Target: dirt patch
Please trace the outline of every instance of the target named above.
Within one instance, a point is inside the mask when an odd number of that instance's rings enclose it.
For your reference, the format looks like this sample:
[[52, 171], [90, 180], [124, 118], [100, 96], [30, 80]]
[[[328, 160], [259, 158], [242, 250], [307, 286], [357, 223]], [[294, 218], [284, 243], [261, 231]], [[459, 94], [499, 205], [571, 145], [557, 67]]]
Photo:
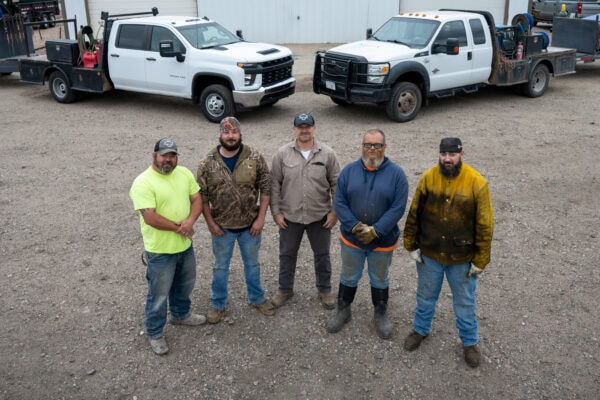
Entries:
[[[436, 162], [438, 140], [445, 135], [460, 135], [466, 148], [466, 160], [489, 179], [496, 218], [492, 261], [478, 282], [478, 313], [483, 361], [476, 371], [467, 367], [462, 358], [447, 284], [442, 291], [432, 333], [417, 352], [406, 353], [401, 343], [411, 327], [416, 281], [415, 265], [401, 248], [395, 254], [391, 273], [390, 316], [395, 331], [391, 341], [379, 340], [372, 326], [372, 308], [367, 280], [363, 277], [353, 308], [353, 320], [338, 334], [327, 334], [324, 326], [331, 313], [319, 307], [310, 251], [305, 239], [300, 256], [294, 298], [272, 318], [264, 317], [247, 304], [240, 257], [236, 251], [231, 268], [229, 312], [225, 323], [197, 328], [167, 326], [165, 333], [172, 351], [164, 358], [153, 355], [143, 331], [146, 285], [140, 255], [142, 245], [137, 218], [127, 194], [133, 178], [149, 165], [153, 141], [167, 135], [175, 138], [182, 152], [180, 163], [193, 169], [217, 139], [217, 127], [205, 121], [196, 107], [182, 100], [118, 92], [89, 97], [68, 106], [55, 103], [45, 87], [20, 83], [17, 75], [0, 78], [1, 137], [3, 153], [0, 163], [0, 273], [0, 313], [3, 323], [0, 351], [0, 399], [368, 399], [372, 398], [553, 399], [594, 399], [600, 393], [598, 320], [600, 247], [598, 235], [600, 180], [597, 167], [600, 147], [597, 93], [600, 65], [580, 65], [577, 74], [552, 80], [547, 93], [539, 99], [522, 98], [511, 90], [489, 88], [477, 94], [432, 101], [417, 119], [404, 125], [390, 122], [380, 106], [342, 107], [310, 92], [310, 77], [298, 76], [304, 84], [298, 93], [272, 107], [240, 115], [245, 141], [263, 151], [268, 160], [277, 148], [292, 138], [292, 118], [297, 111], [308, 110], [316, 115], [318, 137], [333, 146], [343, 166], [358, 157], [361, 132], [379, 126], [388, 136], [388, 155], [405, 169], [413, 192], [420, 173]], [[199, 273], [193, 297], [194, 311], [206, 313], [210, 288], [212, 253], [204, 222], [198, 221], [194, 240]], [[277, 288], [278, 233], [269, 215], [261, 253], [264, 287], [271, 296]], [[335, 286], [339, 277], [339, 243], [332, 245]]]

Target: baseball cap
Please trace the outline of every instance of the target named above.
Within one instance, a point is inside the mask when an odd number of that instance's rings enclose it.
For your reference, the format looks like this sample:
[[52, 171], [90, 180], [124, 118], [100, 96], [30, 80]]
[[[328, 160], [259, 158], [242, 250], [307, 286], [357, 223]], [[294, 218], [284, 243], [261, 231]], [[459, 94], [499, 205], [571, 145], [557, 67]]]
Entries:
[[174, 140], [169, 138], [163, 138], [159, 140], [155, 144], [154, 148], [154, 152], [159, 153], [157, 154], [163, 155], [169, 153], [173, 153], [178, 154], [177, 146]]
[[297, 114], [295, 118], [294, 119], [294, 126], [297, 127], [304, 124], [311, 126], [313, 126], [315, 123], [313, 116], [310, 113], [306, 112], [302, 112], [298, 114]]
[[440, 152], [459, 153], [463, 150], [461, 139], [453, 137], [449, 137], [447, 138], [443, 138], [440, 143]]

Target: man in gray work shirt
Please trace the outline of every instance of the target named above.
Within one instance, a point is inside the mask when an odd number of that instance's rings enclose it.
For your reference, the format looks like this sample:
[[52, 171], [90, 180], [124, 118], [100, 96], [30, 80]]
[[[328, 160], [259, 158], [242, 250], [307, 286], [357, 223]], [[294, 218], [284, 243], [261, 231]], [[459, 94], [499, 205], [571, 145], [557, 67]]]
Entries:
[[318, 296], [323, 308], [334, 309], [337, 300], [331, 290], [331, 271], [330, 252], [331, 230], [338, 221], [331, 207], [340, 168], [335, 152], [328, 146], [315, 139], [315, 118], [310, 113], [302, 112], [295, 117], [293, 130], [295, 135], [295, 140], [281, 147], [275, 155], [272, 162], [272, 188], [270, 204], [273, 219], [280, 229], [280, 252], [279, 289], [271, 300], [275, 307], [280, 307], [292, 297], [298, 252], [305, 230], [313, 252]]

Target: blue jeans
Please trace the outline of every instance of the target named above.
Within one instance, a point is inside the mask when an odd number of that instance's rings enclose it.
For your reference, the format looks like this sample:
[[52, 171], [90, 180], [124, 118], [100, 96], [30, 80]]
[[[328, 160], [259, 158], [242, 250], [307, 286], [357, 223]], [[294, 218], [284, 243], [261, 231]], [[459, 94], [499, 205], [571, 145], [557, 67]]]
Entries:
[[424, 264], [416, 263], [418, 278], [415, 314], [413, 327], [416, 332], [424, 336], [430, 333], [435, 310], [445, 275], [452, 293], [453, 308], [456, 318], [456, 324], [463, 346], [470, 346], [478, 343], [478, 326], [476, 318], [476, 310], [475, 295], [477, 276], [466, 277], [470, 267], [470, 263], [454, 265], [445, 265], [423, 255]]
[[146, 277], [148, 284], [148, 290], [145, 309], [146, 318], [145, 325], [147, 336], [152, 339], [156, 339], [162, 337], [167, 317], [167, 301], [172, 320], [179, 320], [187, 318], [190, 313], [191, 303], [190, 296], [194, 287], [196, 276], [196, 261], [192, 245], [186, 250], [180, 253], [170, 254], [162, 254], [146, 252], [147, 266]]
[[261, 242], [261, 235], [254, 236], [250, 235], [249, 228], [238, 233], [223, 228], [224, 236], [212, 236], [212, 248], [215, 259], [213, 267], [212, 293], [210, 299], [213, 308], [221, 310], [227, 306], [228, 289], [229, 267], [236, 240], [239, 246], [244, 268], [244, 272], [247, 289], [247, 293], [250, 303], [255, 304], [259, 304], [265, 301], [264, 292], [260, 280], [260, 264], [258, 259]]
[[393, 251], [377, 251], [358, 249], [348, 246], [344, 242], [340, 242], [341, 246], [340, 250], [342, 263], [340, 281], [344, 286], [353, 287], [357, 287], [362, 276], [365, 260], [367, 261], [368, 271], [371, 286], [377, 289], [385, 289], [389, 287], [389, 269], [392, 259]]

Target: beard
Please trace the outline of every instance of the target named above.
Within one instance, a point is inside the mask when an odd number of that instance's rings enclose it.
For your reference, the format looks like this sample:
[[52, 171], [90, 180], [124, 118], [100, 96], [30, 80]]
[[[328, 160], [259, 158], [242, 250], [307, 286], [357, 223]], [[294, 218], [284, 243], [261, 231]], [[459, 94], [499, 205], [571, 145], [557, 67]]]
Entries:
[[158, 162], [156, 158], [157, 157], [155, 157], [153, 162], [156, 169], [159, 173], [164, 174], [168, 174], [170, 173], [176, 168], [177, 164], [177, 160], [176, 158], [174, 162], [168, 161], [163, 161], [160, 165]]
[[375, 169], [379, 168], [383, 162], [384, 161], [384, 157], [379, 157], [372, 159], [365, 156], [364, 157], [363, 155], [362, 160], [365, 166]]
[[456, 165], [450, 164], [445, 164], [440, 161], [438, 163], [440, 168], [440, 172], [446, 177], [449, 178], [453, 178], [457, 176], [460, 172], [462, 165], [462, 160], [459, 160], [457, 164]]
[[240, 139], [234, 143], [228, 143], [223, 140], [221, 136], [219, 139], [219, 141], [220, 145], [228, 151], [234, 151], [240, 148], [242, 142], [242, 138], [240, 134]]

